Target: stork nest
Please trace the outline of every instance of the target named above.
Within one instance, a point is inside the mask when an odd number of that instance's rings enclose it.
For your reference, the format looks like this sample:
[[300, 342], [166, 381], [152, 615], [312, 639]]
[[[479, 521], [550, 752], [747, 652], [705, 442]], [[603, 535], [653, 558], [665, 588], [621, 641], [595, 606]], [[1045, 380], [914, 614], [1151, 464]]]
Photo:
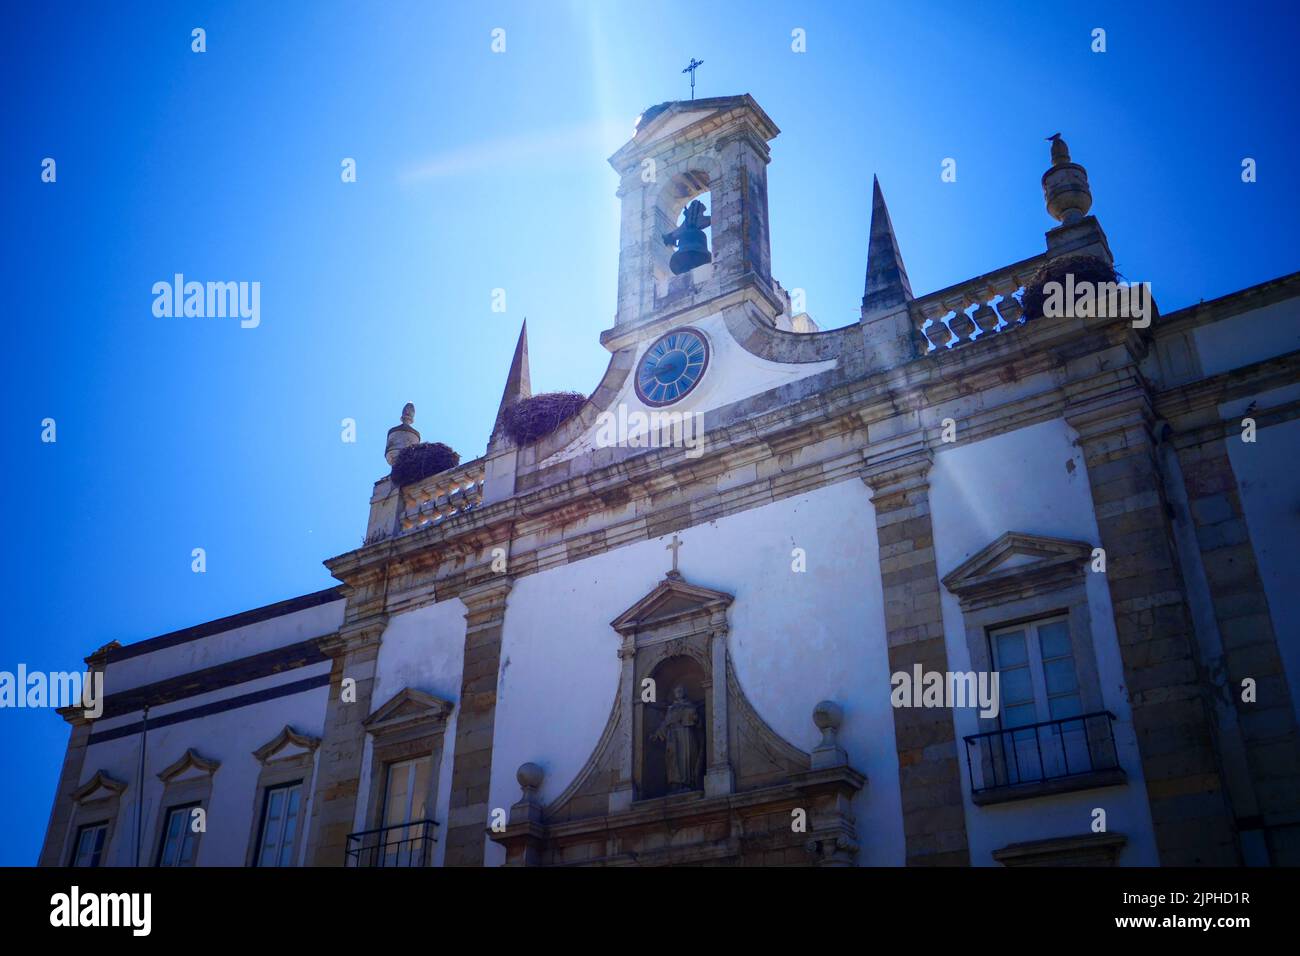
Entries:
[[393, 482], [399, 486], [404, 486], [457, 466], [460, 462], [460, 455], [446, 444], [436, 442], [416, 444], [408, 446], [400, 451], [393, 465], [391, 476]]
[[539, 394], [519, 401], [506, 407], [502, 414], [502, 426], [506, 434], [517, 444], [522, 446], [536, 441], [554, 431], [579, 412], [587, 400], [585, 396], [576, 392], [554, 392]]
[[1066, 274], [1073, 274], [1075, 284], [1082, 282], [1100, 283], [1120, 281], [1121, 275], [1106, 261], [1095, 256], [1077, 255], [1050, 261], [1040, 268], [1026, 285], [1022, 303], [1025, 321], [1041, 318], [1046, 297], [1044, 286], [1053, 281], [1064, 284]]

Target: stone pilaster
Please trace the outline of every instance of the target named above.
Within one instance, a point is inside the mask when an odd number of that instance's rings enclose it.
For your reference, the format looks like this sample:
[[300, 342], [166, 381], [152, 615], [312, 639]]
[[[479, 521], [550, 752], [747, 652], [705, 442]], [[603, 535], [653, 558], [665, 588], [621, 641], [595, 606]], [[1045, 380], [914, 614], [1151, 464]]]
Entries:
[[1114, 613], [1119, 646], [1160, 858], [1162, 865], [1237, 865], [1241, 860], [1216, 746], [1210, 708], [1199, 673], [1195, 638], [1151, 434], [1151, 414], [1145, 390], [1136, 382], [1087, 398], [1082, 391], [1067, 406], [1065, 419], [1079, 434], [1078, 444], [1084, 454]]
[[318, 768], [308, 831], [307, 863], [312, 866], [344, 866], [348, 833], [352, 832], [358, 798], [366, 732], [364, 721], [370, 714], [378, 655], [387, 617], [380, 617], [359, 622], [322, 641], [322, 649], [332, 660], [324, 733], [319, 749]]
[[[932, 458], [927, 449], [865, 465], [862, 478], [872, 489], [877, 526], [890, 671], [911, 673], [916, 663], [928, 671], [947, 672], [948, 666], [940, 605], [940, 586], [935, 559], [928, 479]], [[906, 849], [907, 865], [968, 865], [969, 853], [953, 714], [947, 709], [914, 707], [893, 709]]]
[[[1276, 865], [1296, 865], [1300, 859], [1300, 745], [1292, 699], [1279, 650], [1272, 617], [1243, 510], [1240, 493], [1225, 443], [1221, 426], [1178, 437], [1174, 441], [1185, 486], [1190, 515], [1212, 603], [1222, 650], [1222, 666], [1210, 668], [1208, 676], [1235, 708], [1259, 818], [1237, 823], [1264, 830], [1270, 861]], [[1255, 701], [1243, 701], [1243, 681], [1249, 678], [1255, 681]]]
[[66, 862], [68, 828], [74, 807], [72, 794], [78, 789], [93, 721], [85, 717], [83, 708], [79, 707], [61, 708], [59, 712], [71, 726], [70, 736], [43, 845], [38, 861], [38, 866], [60, 866]]
[[716, 796], [731, 793], [734, 787], [734, 776], [730, 760], [728, 732], [727, 691], [727, 644], [728, 626], [722, 622], [717, 622], [710, 636], [710, 649], [712, 665], [712, 678], [706, 691], [711, 697], [713, 754], [710, 764], [706, 770], [704, 785], [706, 796]]
[[[79, 787], [84, 768], [84, 760], [94, 722], [92, 718], [87, 718], [83, 707], [76, 705], [60, 709], [58, 713], [71, 727], [69, 739], [43, 846], [38, 860], [38, 866], [60, 866], [66, 863], [68, 849], [66, 843], [70, 821], [74, 811], [73, 794]], [[104, 675], [105, 685], [101, 692], [106, 693], [106, 672], [110, 653], [121, 645], [114, 640], [85, 658], [86, 673]]]
[[461, 592], [459, 596], [467, 609], [462, 686], [457, 717], [444, 866], [483, 866], [486, 835], [490, 812], [489, 797], [499, 665], [506, 601], [513, 582], [506, 576], [476, 585]]

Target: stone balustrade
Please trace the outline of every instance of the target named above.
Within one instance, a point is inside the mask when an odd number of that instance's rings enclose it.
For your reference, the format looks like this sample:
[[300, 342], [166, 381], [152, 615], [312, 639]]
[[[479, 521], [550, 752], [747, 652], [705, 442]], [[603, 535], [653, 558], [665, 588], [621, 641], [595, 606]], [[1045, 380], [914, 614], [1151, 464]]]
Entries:
[[1024, 323], [1021, 301], [1026, 285], [1047, 259], [1047, 255], [1040, 255], [916, 299], [909, 306], [916, 333], [922, 343], [923, 354], [931, 354], [941, 349], [950, 349], [991, 334], [998, 334], [1018, 327]]
[[400, 533], [439, 522], [453, 515], [471, 510], [482, 505], [485, 473], [484, 459], [480, 458], [408, 485], [402, 489], [403, 506], [400, 516]]

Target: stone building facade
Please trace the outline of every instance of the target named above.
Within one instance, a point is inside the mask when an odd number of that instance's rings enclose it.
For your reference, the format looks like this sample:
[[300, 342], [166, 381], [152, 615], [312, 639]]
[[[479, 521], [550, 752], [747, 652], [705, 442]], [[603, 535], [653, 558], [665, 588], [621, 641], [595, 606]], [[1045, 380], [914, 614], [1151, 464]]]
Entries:
[[[813, 865], [1294, 864], [1300, 861], [1300, 621], [1285, 614], [1288, 570], [1300, 560], [1300, 273], [1161, 316], [1027, 309], [1028, 298], [1059, 265], [1113, 262], [1083, 171], [1058, 139], [1041, 187], [1055, 225], [1030, 257], [922, 296], [913, 293], [879, 185], [875, 185], [860, 322], [823, 332], [772, 276], [767, 201], [768, 144], [779, 130], [750, 96], [665, 103], [644, 113], [633, 138], [612, 157], [622, 209], [617, 317], [600, 341], [612, 353], [605, 376], [578, 413], [549, 433], [521, 445], [501, 422], [531, 396], [526, 331], [507, 374], [500, 417], [482, 457], [399, 487], [389, 475], [375, 483], [364, 546], [326, 561], [338, 587], [88, 657], [110, 696], [97, 720], [70, 709], [71, 735], [40, 862], [44, 865]], [[389, 435], [389, 460], [420, 439], [410, 408]], [[994, 711], [951, 696], [998, 674]], [[686, 219], [708, 233], [692, 248], [676, 217], [697, 198], [708, 203]]]

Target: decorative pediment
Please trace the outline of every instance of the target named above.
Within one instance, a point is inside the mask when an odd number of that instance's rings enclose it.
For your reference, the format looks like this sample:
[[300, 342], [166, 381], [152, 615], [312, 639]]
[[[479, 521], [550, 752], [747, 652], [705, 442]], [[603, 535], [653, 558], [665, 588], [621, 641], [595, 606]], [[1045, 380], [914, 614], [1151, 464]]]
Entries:
[[687, 583], [677, 572], [669, 572], [661, 583], [610, 623], [617, 632], [624, 635], [649, 628], [662, 626], [693, 615], [711, 615], [725, 610], [734, 600], [733, 595]]
[[[707, 863], [851, 864], [858, 853], [851, 798], [866, 782], [836, 741], [842, 710], [830, 701], [817, 705], [814, 721], [824, 740], [811, 755], [783, 738], [762, 718], [743, 691], [730, 658], [728, 612], [734, 595], [687, 583], [676, 569], [610, 624], [620, 634], [618, 683], [604, 730], [582, 768], [557, 797], [544, 804], [539, 793], [545, 770], [531, 761], [518, 770], [522, 799], [511, 807], [507, 828], [489, 837], [506, 847], [508, 865], [669, 865]], [[795, 831], [788, 822], [799, 808], [806, 813], [812, 829]]]
[[370, 733], [385, 733], [395, 730], [424, 723], [445, 721], [454, 706], [451, 702], [419, 690], [408, 687], [400, 691], [366, 718], [362, 723]]
[[158, 774], [159, 779], [169, 784], [210, 777], [216, 772], [220, 765], [219, 761], [211, 760], [203, 757], [195, 750], [191, 748], [179, 759]]
[[964, 605], [974, 602], [984, 602], [1014, 595], [1027, 589], [1060, 586], [1077, 579], [1091, 556], [1093, 547], [1085, 542], [1041, 536], [1018, 532], [1007, 532], [959, 566], [943, 578], [943, 584], [951, 592], [959, 597]]
[[632, 154], [648, 149], [686, 130], [708, 124], [719, 125], [743, 116], [768, 140], [780, 133], [774, 122], [748, 94], [662, 103], [649, 108], [643, 113], [632, 139], [610, 159], [617, 169]]
[[97, 800], [118, 797], [126, 788], [127, 784], [117, 780], [102, 771], [97, 771], [92, 778], [72, 793], [72, 800], [77, 803], [85, 803]]
[[320, 738], [298, 733], [288, 724], [271, 740], [253, 752], [253, 756], [262, 764], [270, 762], [290, 759], [314, 752], [320, 744]]

